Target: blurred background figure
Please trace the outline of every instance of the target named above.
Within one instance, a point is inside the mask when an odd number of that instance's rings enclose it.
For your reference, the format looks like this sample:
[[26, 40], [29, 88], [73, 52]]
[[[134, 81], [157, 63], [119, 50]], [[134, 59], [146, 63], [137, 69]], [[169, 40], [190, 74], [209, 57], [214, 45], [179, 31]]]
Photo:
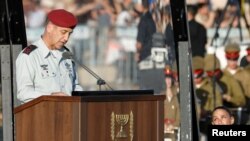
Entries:
[[135, 5], [133, 8], [126, 10], [121, 11], [117, 16], [116, 21], [116, 26], [126, 27], [129, 26], [134, 25], [138, 25], [140, 16], [142, 15], [142, 7], [138, 5]]
[[250, 94], [250, 82], [249, 84], [250, 77], [250, 73], [247, 72], [244, 68], [240, 67], [238, 63], [240, 48], [238, 44], [236, 43], [230, 43], [232, 44], [227, 44], [225, 47], [225, 53], [227, 61], [227, 63], [226, 67], [223, 71], [225, 75], [228, 75], [234, 77], [240, 84], [243, 89], [244, 95], [246, 99], [246, 105], [245, 105], [247, 112], [244, 112], [242, 116], [242, 123], [246, 124], [249, 120], [249, 112], [250, 108], [249, 104]]
[[148, 0], [148, 3], [144, 6], [148, 8], [146, 10], [141, 17], [140, 20], [138, 27], [137, 39], [136, 48], [137, 50], [136, 59], [138, 63], [138, 82], [140, 89], [153, 89], [155, 94], [159, 94], [165, 89], [164, 72], [165, 65], [167, 53], [166, 44], [165, 39], [166, 41], [166, 39], [162, 31], [162, 21], [160, 13], [158, 8], [156, 8], [157, 1], [155, 0]]
[[197, 3], [197, 9], [198, 7], [197, 13], [195, 17], [195, 19], [198, 23], [202, 24], [205, 28], [210, 28], [214, 26], [214, 22], [216, 17], [216, 12], [211, 9], [210, 4], [208, 0], [203, 0], [205, 1], [201, 1]]
[[204, 61], [203, 57], [199, 56], [196, 56], [192, 58], [192, 59], [194, 83], [195, 87], [195, 91], [198, 103], [198, 114], [199, 124], [201, 135], [201, 140], [207, 140], [207, 127], [209, 123], [209, 115], [213, 109], [217, 106], [222, 106], [222, 99], [220, 94], [218, 90], [217, 89], [214, 93], [211, 81], [205, 76], [204, 71]]
[[[240, 8], [239, 6], [241, 5], [238, 5], [238, 1], [234, 0], [229, 0], [225, 6], [223, 10], [217, 10], [218, 15], [216, 16], [221, 17], [222, 17], [220, 25], [220, 28], [238, 27], [239, 23], [240, 24], [239, 20], [240, 22]], [[225, 12], [223, 11], [224, 9], [225, 11]]]
[[241, 58], [240, 63], [240, 67], [244, 67], [245, 69], [249, 71], [250, 74], [250, 46], [248, 46], [245, 51], [246, 51], [246, 55]]
[[204, 56], [206, 53], [207, 34], [206, 28], [201, 24], [196, 21], [195, 18], [197, 11], [197, 6], [195, 5], [187, 5], [187, 14], [189, 25], [190, 39], [192, 52], [192, 56], [199, 56], [204, 57]]
[[166, 41], [166, 45], [167, 45], [166, 47], [168, 51], [168, 57], [167, 64], [173, 65], [174, 62], [176, 62], [176, 53], [174, 37], [173, 28], [172, 22], [171, 9], [169, 5], [168, 5], [164, 7], [163, 6], [162, 13], [163, 18], [162, 22], [163, 26], [163, 31], [165, 35]]
[[177, 88], [174, 84], [174, 78], [172, 70], [170, 67], [171, 66], [166, 66], [165, 71], [165, 76], [166, 90], [165, 95], [166, 93], [166, 98], [164, 102], [164, 130], [165, 138], [169, 138], [173, 141], [176, 141], [177, 139], [178, 130], [180, 126], [180, 108], [179, 101], [177, 95], [179, 95], [178, 92]]
[[23, 3], [25, 4], [24, 6], [26, 7], [24, 11], [25, 17], [25, 22], [27, 27], [32, 28], [40, 28], [44, 26], [45, 26], [47, 12], [46, 14], [46, 11], [41, 7], [40, 2], [41, 1], [35, 1], [33, 0], [31, 1]]
[[218, 59], [215, 55], [216, 54], [208, 54], [205, 56], [204, 63], [205, 63], [204, 70], [205, 70], [207, 75], [210, 79], [212, 83], [213, 87], [213, 89], [217, 89], [220, 93], [222, 97], [223, 102], [223, 106], [230, 108], [237, 116], [236, 122], [237, 124], [241, 124], [241, 117], [242, 113], [241, 109], [245, 106], [246, 102], [243, 90], [239, 83], [236, 79], [231, 76], [227, 75], [224, 75], [224, 74], [220, 68], [220, 63]]
[[213, 54], [207, 54], [205, 57], [204, 61], [205, 65], [204, 70], [205, 70], [208, 77], [212, 79], [211, 80], [213, 84], [214, 88], [219, 90], [222, 96], [223, 100], [223, 105], [227, 107], [233, 108], [243, 106], [245, 105], [245, 99], [243, 90], [240, 85], [238, 81], [232, 77], [223, 74], [222, 70], [220, 68], [220, 63], [216, 56]]

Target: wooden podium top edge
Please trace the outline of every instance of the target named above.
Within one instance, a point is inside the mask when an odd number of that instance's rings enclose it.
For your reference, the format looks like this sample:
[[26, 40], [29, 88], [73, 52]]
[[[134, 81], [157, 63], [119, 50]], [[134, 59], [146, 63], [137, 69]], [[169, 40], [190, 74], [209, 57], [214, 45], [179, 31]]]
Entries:
[[165, 95], [98, 95], [100, 96], [95, 95], [91, 96], [88, 95], [84, 96], [42, 96], [37, 98], [33, 100], [23, 104], [15, 108], [14, 109], [14, 114], [15, 114], [23, 110], [33, 106], [39, 103], [44, 101], [61, 102], [106, 102], [116, 102], [121, 101], [119, 102], [130, 101], [161, 101], [165, 100]]
[[14, 114], [19, 112], [27, 108], [37, 104], [43, 101], [50, 101], [65, 102], [80, 102], [81, 100], [81, 98], [80, 97], [70, 96], [43, 96], [39, 97], [33, 100], [23, 104], [15, 108], [14, 109]]

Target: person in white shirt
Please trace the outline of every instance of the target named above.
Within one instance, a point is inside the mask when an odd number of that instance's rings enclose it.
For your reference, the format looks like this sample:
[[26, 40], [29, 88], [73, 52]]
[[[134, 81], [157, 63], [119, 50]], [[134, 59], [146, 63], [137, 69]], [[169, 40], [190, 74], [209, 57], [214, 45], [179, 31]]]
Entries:
[[75, 69], [74, 64], [71, 59], [63, 58], [63, 53], [69, 51], [64, 45], [66, 44], [74, 28], [77, 24], [77, 20], [75, 16], [67, 11], [62, 9], [53, 10], [48, 13], [48, 23], [47, 23], [43, 34], [40, 39], [22, 50], [18, 56], [16, 62], [16, 71], [17, 93], [17, 98], [23, 103], [30, 101], [43, 95], [68, 96], [70, 96], [72, 91], [81, 91], [82, 89], [78, 82], [78, 78]]

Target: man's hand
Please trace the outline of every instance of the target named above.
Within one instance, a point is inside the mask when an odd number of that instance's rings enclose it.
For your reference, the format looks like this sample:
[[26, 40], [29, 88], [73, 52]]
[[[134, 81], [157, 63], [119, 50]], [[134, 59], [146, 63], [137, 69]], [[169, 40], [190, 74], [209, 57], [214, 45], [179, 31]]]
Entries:
[[230, 102], [232, 97], [230, 95], [226, 94], [221, 97], [228, 102]]

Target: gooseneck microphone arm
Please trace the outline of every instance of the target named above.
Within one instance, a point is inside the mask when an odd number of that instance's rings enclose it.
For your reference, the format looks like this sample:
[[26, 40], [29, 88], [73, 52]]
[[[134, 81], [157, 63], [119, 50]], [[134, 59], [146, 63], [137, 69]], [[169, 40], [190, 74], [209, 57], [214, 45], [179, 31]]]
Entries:
[[106, 83], [104, 79], [103, 79], [90, 69], [86, 66], [85, 65], [80, 63], [77, 61], [76, 60], [71, 52], [64, 52], [62, 55], [63, 58], [66, 59], [70, 59], [77, 63], [79, 65], [83, 68], [94, 77], [97, 79], [97, 85], [99, 85], [99, 90], [101, 90], [101, 86], [106, 84], [109, 88], [109, 89], [113, 90], [110, 86], [110, 85]]

